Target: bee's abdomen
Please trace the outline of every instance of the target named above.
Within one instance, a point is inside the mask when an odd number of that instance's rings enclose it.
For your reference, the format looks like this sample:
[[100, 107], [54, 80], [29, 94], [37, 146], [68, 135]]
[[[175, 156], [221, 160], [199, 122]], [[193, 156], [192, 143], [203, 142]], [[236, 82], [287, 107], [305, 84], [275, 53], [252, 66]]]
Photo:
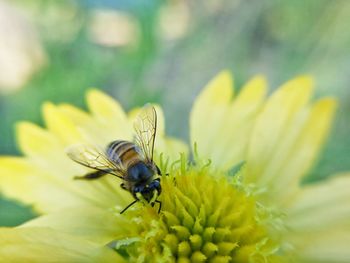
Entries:
[[106, 151], [109, 158], [113, 161], [117, 163], [120, 163], [126, 167], [127, 167], [131, 164], [136, 162], [140, 160], [140, 156], [137, 150], [137, 146], [133, 143], [128, 141], [121, 140], [117, 140], [112, 142], [107, 146], [107, 150]]

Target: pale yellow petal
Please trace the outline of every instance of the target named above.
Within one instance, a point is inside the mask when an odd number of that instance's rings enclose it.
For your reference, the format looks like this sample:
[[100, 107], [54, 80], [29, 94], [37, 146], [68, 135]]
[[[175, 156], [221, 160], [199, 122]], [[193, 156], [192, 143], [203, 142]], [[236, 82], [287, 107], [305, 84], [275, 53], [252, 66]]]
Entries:
[[111, 97], [99, 90], [95, 89], [92, 89], [88, 91], [87, 96], [87, 103], [90, 110], [96, 117], [107, 122], [113, 119], [125, 119], [126, 117], [124, 112], [120, 104], [115, 100]]
[[61, 113], [57, 107], [51, 103], [45, 103], [43, 106], [43, 113], [45, 122], [49, 131], [56, 135], [61, 141], [64, 145], [68, 145], [73, 144], [79, 142], [83, 140], [82, 136], [75, 125], [65, 116]]
[[94, 205], [106, 208], [118, 205], [122, 207], [126, 206], [132, 199], [131, 195], [120, 188], [120, 180], [111, 176], [107, 176], [98, 180], [94, 181], [73, 180], [74, 173], [66, 174], [64, 172], [67, 168], [52, 166], [44, 162], [42, 167], [38, 166], [33, 160], [15, 157], [0, 157], [0, 190], [7, 196], [21, 201], [27, 204], [33, 205], [36, 210], [43, 213], [56, 211], [65, 207], [69, 207], [79, 205]]
[[276, 177], [273, 183], [276, 187], [278, 196], [287, 196], [293, 193], [300, 183], [301, 177], [307, 174], [313, 166], [329, 133], [332, 124], [337, 102], [331, 98], [324, 98], [315, 103], [310, 111], [307, 121], [303, 126], [299, 136], [294, 142], [294, 148], [291, 142], [289, 155], [286, 155], [286, 159], [282, 160], [284, 156], [282, 152], [288, 152], [287, 149], [277, 153], [275, 156], [280, 156], [275, 159], [271, 160], [271, 162], [275, 161], [275, 164], [280, 164], [281, 168], [274, 170]]
[[59, 110], [68, 117], [70, 117], [71, 121], [77, 126], [84, 126], [88, 124], [88, 123], [92, 123], [93, 121], [92, 117], [86, 112], [80, 109], [69, 104], [62, 104], [58, 105]]
[[29, 161], [18, 157], [0, 157], [0, 190], [6, 196], [20, 200], [25, 203], [34, 206], [34, 208], [40, 212], [49, 212], [54, 211], [63, 207], [68, 206], [88, 204], [87, 200], [66, 189], [58, 182], [43, 170], [39, 169]]
[[255, 123], [257, 115], [262, 106], [263, 101], [265, 97], [267, 89], [267, 84], [265, 79], [261, 76], [256, 76], [245, 85], [242, 90], [233, 101], [229, 107], [221, 127], [214, 138], [212, 142], [211, 158], [215, 165], [225, 169], [229, 169], [240, 162], [245, 160], [245, 156], [247, 151], [247, 147], [252, 129]]
[[67, 104], [62, 104], [58, 106], [58, 107], [61, 112], [76, 126], [82, 136], [84, 141], [88, 144], [92, 144], [97, 145], [104, 147], [112, 141], [117, 139], [115, 136], [114, 132], [109, 129], [104, 127], [98, 120], [87, 113], [77, 108]]
[[[76, 196], [97, 205], [104, 206], [110, 206], [114, 204], [120, 204], [124, 205], [128, 198], [119, 186], [121, 181], [110, 176], [92, 182], [72, 180], [75, 175], [83, 175], [89, 170], [73, 161], [66, 156], [66, 147], [58, 138], [55, 134], [49, 132], [33, 124], [27, 123], [22, 123], [17, 126], [18, 137], [23, 151], [28, 157], [37, 170], [45, 171], [46, 177], [40, 180], [49, 180], [51, 184], [55, 183], [59, 187]], [[26, 180], [25, 173], [16, 180]], [[62, 204], [71, 205], [68, 202]], [[11, 169], [16, 170], [15, 166]], [[39, 179], [36, 180], [40, 183]]]
[[27, 122], [19, 122], [16, 126], [17, 139], [20, 150], [26, 155], [35, 158], [39, 156], [50, 154], [53, 152], [61, 150], [62, 148], [61, 144], [55, 136], [49, 132], [34, 124]]
[[301, 177], [307, 173], [312, 166], [329, 132], [335, 109], [336, 104], [333, 99], [327, 98], [320, 100], [311, 106], [307, 105], [312, 89], [312, 81], [305, 77], [300, 77], [286, 84], [269, 99], [264, 109], [258, 118], [251, 140], [246, 161], [246, 180], [262, 187], [268, 186], [269, 190], [268, 194], [283, 203], [285, 197], [295, 191]]
[[134, 226], [127, 217], [119, 214], [119, 211], [125, 207], [121, 207], [118, 209], [103, 209], [92, 206], [84, 206], [80, 207], [66, 208], [40, 217], [30, 221], [20, 227], [49, 227], [61, 233], [65, 233], [88, 240], [101, 245], [105, 245], [114, 240], [124, 238], [127, 236], [131, 236], [134, 230]]
[[199, 96], [195, 102], [196, 106], [200, 106], [200, 104], [207, 105], [217, 104], [218, 105], [224, 104], [228, 104], [233, 96], [233, 81], [232, 74], [228, 70], [224, 70], [215, 76], [207, 85]]
[[286, 224], [296, 233], [302, 233], [319, 230], [326, 230], [338, 225], [347, 225], [350, 229], [350, 174], [342, 174], [344, 175], [334, 176], [329, 179], [309, 185], [303, 186], [295, 196], [285, 207], [286, 212], [288, 216], [286, 219]]
[[107, 138], [105, 138], [106, 143], [118, 139], [131, 140], [133, 135], [132, 128], [129, 122], [126, 114], [119, 103], [111, 97], [104, 93], [96, 89], [92, 89], [87, 94], [87, 103], [90, 110], [94, 117], [98, 122], [100, 129], [108, 131]]
[[216, 147], [215, 145], [218, 131], [222, 128], [227, 114], [228, 108], [233, 96], [233, 80], [230, 73], [225, 71], [217, 75], [213, 80], [212, 79], [195, 100], [190, 116], [190, 136], [191, 146], [197, 145], [198, 154], [200, 158], [209, 159], [213, 157], [211, 153]]
[[268, 100], [263, 110], [259, 116], [255, 125], [248, 151], [247, 161], [249, 161], [248, 173], [250, 177], [252, 177], [251, 181], [261, 177], [261, 169], [265, 167], [276, 148], [279, 144], [282, 137], [289, 132], [286, 127], [304, 107], [310, 98], [312, 87], [311, 82], [308, 78], [302, 77], [288, 82], [276, 91]]
[[316, 233], [312, 233], [307, 232], [294, 237], [293, 244], [298, 262], [313, 263], [346, 263], [350, 262], [350, 252], [349, 248], [350, 240], [350, 228], [338, 228]]
[[89, 242], [83, 239], [55, 231], [49, 228], [30, 227], [26, 228], [0, 228], [0, 256], [1, 262], [11, 262], [15, 263], [20, 262], [34, 263], [41, 262], [111, 262], [124, 262], [123, 258], [111, 249], [104, 246], [99, 246], [95, 243]]
[[86, 143], [102, 145], [106, 143], [104, 138], [106, 137], [106, 133], [109, 133], [105, 129], [101, 129], [98, 122], [94, 119], [87, 113], [80, 109], [68, 104], [59, 104], [58, 108], [62, 114], [72, 122], [77, 128], [83, 137], [83, 138]]
[[223, 72], [213, 79], [196, 100], [191, 113], [190, 120], [191, 140], [192, 146], [196, 142], [198, 154], [201, 159], [211, 159], [216, 166], [227, 170], [245, 159], [248, 141], [256, 116], [259, 111], [266, 93], [266, 80], [261, 76], [257, 76], [245, 85], [236, 98], [233, 98], [233, 93], [232, 80], [228, 72]]
[[238, 109], [243, 107], [247, 107], [246, 111], [249, 113], [249, 112], [257, 110], [256, 109], [256, 101], [261, 101], [264, 97], [266, 95], [267, 87], [267, 82], [264, 76], [260, 75], [258, 75], [254, 77], [243, 86], [242, 89], [238, 95], [236, 100], [235, 103], [234, 110], [236, 107], [238, 111]]
[[286, 215], [285, 222], [288, 232], [283, 236], [285, 240], [295, 248], [295, 252], [300, 258], [299, 262], [345, 262], [350, 262], [350, 252], [349, 248], [350, 240], [350, 191], [350, 174], [342, 174], [320, 182], [304, 186], [295, 195], [295, 197], [285, 204], [284, 211]]
[[182, 141], [178, 139], [169, 137], [164, 137], [166, 138], [161, 138], [156, 142], [155, 149], [155, 160], [159, 165], [159, 158], [162, 153], [163, 160], [165, 161], [167, 160], [169, 164], [173, 163], [175, 161], [179, 160], [181, 154], [185, 154], [185, 156], [188, 156], [189, 152], [188, 146]]
[[[64, 171], [56, 171], [55, 167], [56, 168], [63, 168], [65, 169], [74, 167], [74, 163], [70, 161], [67, 157], [65, 153], [65, 146], [55, 134], [48, 131], [34, 124], [26, 122], [21, 122], [16, 125], [16, 129], [17, 137], [21, 151], [28, 157], [37, 165], [48, 172], [58, 172], [62, 173]], [[65, 174], [60, 175], [60, 177], [66, 177], [69, 173], [67, 175]], [[75, 169], [73, 172], [77, 172]]]

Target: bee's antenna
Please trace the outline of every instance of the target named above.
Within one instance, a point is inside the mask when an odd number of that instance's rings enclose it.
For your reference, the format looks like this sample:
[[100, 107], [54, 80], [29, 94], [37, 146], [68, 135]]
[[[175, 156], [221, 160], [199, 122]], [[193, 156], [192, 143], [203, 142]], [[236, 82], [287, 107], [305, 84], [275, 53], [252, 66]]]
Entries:
[[135, 200], [131, 203], [120, 212], [120, 214], [122, 214], [129, 208], [137, 202], [139, 200]]

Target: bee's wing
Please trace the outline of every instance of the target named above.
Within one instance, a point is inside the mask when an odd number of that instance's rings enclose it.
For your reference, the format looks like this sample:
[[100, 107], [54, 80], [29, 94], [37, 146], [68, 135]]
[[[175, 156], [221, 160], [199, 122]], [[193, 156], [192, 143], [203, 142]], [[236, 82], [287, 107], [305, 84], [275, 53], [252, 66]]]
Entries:
[[144, 154], [146, 159], [151, 162], [153, 161], [153, 153], [154, 149], [155, 139], [157, 128], [157, 114], [155, 108], [151, 105], [147, 103], [141, 110], [134, 124], [134, 128], [136, 133], [136, 138], [135, 142], [141, 149]]
[[106, 155], [103, 150], [96, 146], [90, 145], [81, 144], [77, 145], [73, 145], [67, 149], [67, 155], [74, 161], [86, 167], [112, 174], [120, 178], [123, 178], [124, 171], [125, 169], [120, 165], [116, 163], [111, 161]]

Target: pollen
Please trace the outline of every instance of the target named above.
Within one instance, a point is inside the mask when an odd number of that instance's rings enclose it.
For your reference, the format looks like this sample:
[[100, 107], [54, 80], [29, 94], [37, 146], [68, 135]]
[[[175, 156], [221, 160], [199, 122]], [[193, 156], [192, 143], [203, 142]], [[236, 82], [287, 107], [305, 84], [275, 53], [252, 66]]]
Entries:
[[161, 212], [158, 214], [156, 209], [146, 205], [141, 206], [133, 211], [131, 219], [137, 224], [138, 238], [127, 250], [132, 260], [138, 262], [266, 262], [275, 257], [275, 253], [278, 249], [277, 242], [269, 238], [268, 228], [262, 217], [267, 218], [266, 211], [262, 211], [252, 196], [247, 193], [234, 179], [218, 172], [212, 171], [208, 168], [200, 168], [193, 167], [184, 171], [178, 170], [167, 176], [162, 176], [162, 185], [163, 191], [159, 198], [162, 204]]

